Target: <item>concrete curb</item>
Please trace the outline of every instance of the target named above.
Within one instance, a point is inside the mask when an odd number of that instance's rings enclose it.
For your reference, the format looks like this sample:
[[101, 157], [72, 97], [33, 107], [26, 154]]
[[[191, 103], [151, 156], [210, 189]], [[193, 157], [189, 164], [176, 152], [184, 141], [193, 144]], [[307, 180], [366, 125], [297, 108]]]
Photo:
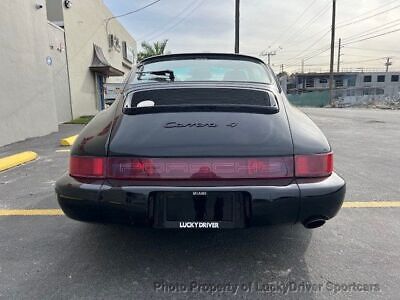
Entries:
[[75, 136], [69, 136], [71, 137], [64, 138], [60, 140], [60, 145], [63, 146], [72, 146], [76, 139], [78, 135], [73, 135]]
[[1, 158], [0, 159], [0, 172], [17, 166], [34, 160], [38, 157], [37, 153], [30, 151], [25, 151], [27, 152], [22, 152], [17, 154]]

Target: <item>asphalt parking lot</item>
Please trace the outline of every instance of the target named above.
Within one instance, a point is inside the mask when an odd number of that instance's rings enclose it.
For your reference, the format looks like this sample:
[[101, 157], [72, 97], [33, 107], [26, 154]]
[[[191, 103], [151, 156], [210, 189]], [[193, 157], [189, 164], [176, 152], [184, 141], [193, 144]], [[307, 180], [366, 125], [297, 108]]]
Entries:
[[[174, 298], [205, 298], [213, 295], [222, 298], [265, 298], [273, 296], [280, 298], [287, 296], [294, 299], [321, 299], [333, 296], [338, 299], [349, 297], [360, 299], [370, 298], [397, 299], [400, 291], [400, 207], [380, 207], [373, 208], [343, 208], [338, 216], [321, 228], [312, 231], [304, 229], [301, 225], [292, 225], [231, 231], [163, 231], [119, 225], [86, 224], [70, 220], [63, 216], [0, 216], [0, 298], [32, 299], [57, 298], [127, 298], [140, 299], [161, 297]], [[348, 185], [346, 202], [378, 202], [382, 203], [400, 201], [400, 111], [352, 109], [311, 109], [303, 109], [324, 131], [334, 148], [336, 171], [346, 179]], [[28, 149], [38, 152], [39, 159], [31, 163], [0, 173], [0, 210], [21, 209], [58, 209], [53, 189], [54, 181], [66, 171], [68, 152], [57, 145], [59, 138], [79, 132], [81, 127], [77, 125], [62, 125], [60, 132], [45, 137], [33, 139], [0, 148], [0, 157]]]

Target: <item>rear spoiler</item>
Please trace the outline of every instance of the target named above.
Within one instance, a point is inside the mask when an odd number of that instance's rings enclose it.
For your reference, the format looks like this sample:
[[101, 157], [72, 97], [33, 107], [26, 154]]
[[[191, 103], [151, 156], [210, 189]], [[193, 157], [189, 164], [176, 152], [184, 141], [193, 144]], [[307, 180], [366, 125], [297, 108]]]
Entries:
[[257, 90], [267, 93], [270, 102], [269, 105], [249, 104], [238, 103], [236, 104], [216, 103], [198, 104], [200, 103], [184, 104], [170, 104], [160, 105], [146, 106], [136, 107], [138, 106], [132, 106], [131, 100], [136, 91], [127, 94], [124, 101], [123, 113], [129, 115], [150, 114], [163, 113], [186, 112], [235, 112], [242, 113], [265, 114], [275, 114], [280, 111], [278, 101], [274, 93], [268, 90]]
[[204, 105], [193, 104], [189, 105], [163, 105], [147, 107], [123, 107], [123, 113], [129, 115], [150, 114], [163, 113], [186, 112], [234, 112], [243, 113], [266, 114], [274, 114], [279, 112], [279, 107], [277, 106], [242, 105], [220, 104], [210, 104]]

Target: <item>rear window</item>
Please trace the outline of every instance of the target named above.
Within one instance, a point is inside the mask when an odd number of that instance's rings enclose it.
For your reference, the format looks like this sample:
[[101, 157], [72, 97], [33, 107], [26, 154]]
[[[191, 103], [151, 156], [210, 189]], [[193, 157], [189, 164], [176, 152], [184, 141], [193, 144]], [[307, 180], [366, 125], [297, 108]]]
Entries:
[[198, 59], [181, 59], [155, 62], [143, 64], [138, 71], [144, 73], [138, 73], [137, 75], [131, 83], [145, 81], [157, 81], [166, 80], [170, 79], [167, 75], [163, 76], [147, 73], [150, 72], [166, 70], [173, 71], [174, 81], [223, 81], [246, 82], [251, 82], [264, 83], [268, 84], [272, 83], [272, 79], [268, 71], [263, 64], [254, 61], [221, 59], [200, 58]]

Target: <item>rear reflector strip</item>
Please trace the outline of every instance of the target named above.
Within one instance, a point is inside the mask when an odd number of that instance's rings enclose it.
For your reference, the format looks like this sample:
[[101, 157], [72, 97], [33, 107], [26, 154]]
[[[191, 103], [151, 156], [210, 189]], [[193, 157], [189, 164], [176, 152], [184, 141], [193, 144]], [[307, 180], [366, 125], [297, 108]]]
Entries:
[[98, 157], [72, 156], [70, 160], [70, 175], [73, 177], [84, 178], [102, 178], [132, 180], [205, 180], [248, 179], [279, 179], [283, 178], [326, 177], [332, 174], [333, 170], [333, 153], [325, 153], [327, 154], [307, 155], [298, 155], [294, 157], [265, 157], [243, 158], [135, 158], [113, 157], [106, 158]]
[[106, 159], [90, 157], [83, 157], [71, 156], [70, 173], [72, 177], [85, 177], [92, 178], [94, 177], [116, 179], [145, 180], [172, 180], [176, 179], [183, 180], [207, 180], [230, 179], [257, 179], [288, 178], [293, 177], [294, 173], [293, 168], [293, 157], [239, 158], [135, 158], [127, 158], [111, 157]]
[[293, 159], [289, 157], [283, 157], [281, 158], [175, 158], [141, 159], [109, 158], [107, 177], [115, 179], [136, 179], [140, 180], [153, 179], [166, 179], [199, 180], [238, 179], [253, 179], [282, 178], [293, 177]]
[[300, 178], [305, 177], [326, 177], [331, 175], [333, 171], [333, 152], [329, 153], [320, 154], [312, 155], [299, 155], [295, 156], [295, 173], [296, 177]]

